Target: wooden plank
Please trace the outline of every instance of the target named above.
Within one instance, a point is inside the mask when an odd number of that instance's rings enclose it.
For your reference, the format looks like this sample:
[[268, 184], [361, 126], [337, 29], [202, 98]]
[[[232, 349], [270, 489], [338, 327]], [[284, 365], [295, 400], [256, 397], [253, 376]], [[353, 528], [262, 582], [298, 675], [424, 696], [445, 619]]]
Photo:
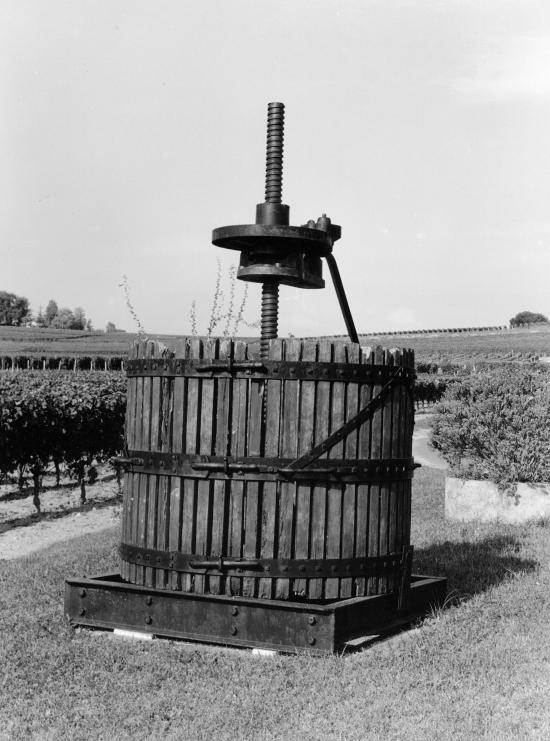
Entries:
[[[145, 505], [142, 501], [141, 490], [141, 481], [144, 476], [143, 474], [135, 474], [133, 480], [133, 495], [134, 499], [131, 522], [131, 543], [139, 545], [139, 525], [141, 512]], [[136, 402], [135, 413], [136, 417], [134, 429], [135, 441], [136, 449], [142, 450], [143, 430], [142, 422], [143, 418], [143, 378], [136, 378]], [[142, 585], [144, 582], [144, 568], [133, 564], [129, 568], [131, 582]], [[146, 342], [136, 342], [135, 347], [135, 354], [137, 358], [143, 358], [146, 354]]]
[[[213, 481], [201, 479], [197, 483], [197, 504], [195, 524], [195, 553], [202, 555], [209, 556], [212, 515], [212, 499]], [[200, 394], [200, 445], [199, 454], [204, 455], [212, 455], [214, 451], [214, 434], [215, 417], [214, 413], [215, 379], [199, 379], [201, 385]], [[203, 359], [210, 360], [215, 359], [218, 353], [219, 341], [215, 339], [208, 339], [203, 344]], [[204, 593], [208, 591], [208, 578], [198, 574], [195, 578], [194, 591], [198, 593]]]
[[[215, 424], [214, 450], [216, 455], [233, 455], [231, 448], [231, 409], [233, 380], [228, 378], [218, 378], [215, 382], [217, 386], [216, 390], [214, 420]], [[216, 480], [212, 484], [212, 507], [210, 528], [211, 532], [209, 553], [212, 557], [226, 555], [226, 535], [228, 527], [228, 514], [226, 510], [229, 498], [228, 489], [232, 482]], [[222, 361], [233, 357], [233, 344], [231, 340], [225, 339], [219, 342], [217, 357]], [[225, 577], [209, 577], [209, 592], [213, 594], [225, 593]]]
[[[177, 477], [164, 476], [160, 475], [158, 481], [157, 521], [156, 548], [162, 551], [168, 551], [170, 547], [171, 508], [172, 496], [179, 492], [179, 484], [174, 492], [172, 488], [178, 481]], [[174, 404], [174, 378], [164, 377], [160, 379], [159, 390], [159, 435], [158, 446], [160, 451], [166, 453], [171, 451]], [[165, 569], [156, 569], [156, 588], [164, 588], [171, 586], [173, 574]], [[167, 358], [174, 356], [166, 347], [161, 356]], [[179, 504], [176, 500], [175, 504], [176, 510], [179, 510]]]
[[[142, 442], [145, 450], [152, 450], [158, 448], [158, 427], [159, 377], [149, 377], [144, 379], [144, 405], [143, 409], [144, 423], [144, 437]], [[159, 477], [155, 475], [147, 475], [147, 481], [146, 506], [144, 523], [145, 531], [143, 535], [143, 546], [155, 549], [157, 538], [157, 505]], [[156, 570], [151, 567], [145, 567], [145, 585], [151, 587], [156, 584]], [[147, 356], [152, 358], [160, 356], [160, 349], [157, 342], [149, 341], [147, 349]]]
[[[380, 484], [376, 483], [370, 486], [369, 529], [367, 555], [372, 556], [380, 556], [380, 529], [382, 492]], [[371, 434], [371, 458], [378, 459], [382, 457], [383, 421], [383, 409], [379, 407], [372, 417]], [[385, 350], [378, 345], [374, 351], [374, 365], [385, 365]], [[367, 579], [367, 594], [377, 594], [379, 590], [379, 580], [375, 578]], [[380, 392], [383, 383], [373, 385], [372, 392], [373, 399]]]
[[[236, 555], [251, 559], [259, 557], [260, 527], [259, 523], [261, 484], [257, 481], [232, 481], [231, 510], [235, 512], [235, 521], [232, 525], [232, 541]], [[232, 441], [235, 456], [245, 456], [248, 448], [249, 400], [251, 381], [241, 379], [235, 381], [234, 389], [233, 410], [234, 415]], [[231, 581], [231, 594], [242, 594], [246, 597], [258, 597], [258, 580], [251, 577], [244, 579], [233, 577]], [[261, 437], [262, 416], [261, 398], [256, 407], [258, 418], [251, 422], [257, 438], [252, 445], [259, 445]], [[240, 341], [235, 344], [235, 360], [248, 360], [248, 349], [245, 342]], [[257, 388], [255, 383], [253, 392], [257, 402], [259, 397]]]
[[[326, 528], [327, 506], [327, 484], [313, 485], [311, 508], [311, 538], [310, 559], [321, 559], [326, 557]], [[330, 415], [330, 382], [318, 381], [316, 390], [315, 409], [315, 445], [320, 443], [329, 435]], [[321, 599], [324, 593], [325, 579], [310, 579], [308, 585], [308, 591], [310, 599]], [[332, 346], [328, 340], [323, 340], [319, 343], [318, 356], [319, 362], [331, 362]]]
[[[296, 458], [298, 453], [298, 421], [297, 417], [299, 398], [299, 381], [292, 379], [286, 379], [281, 385], [280, 418], [280, 432], [279, 455], [284, 458]], [[279, 505], [277, 521], [277, 558], [290, 558], [294, 557], [295, 515], [297, 487], [295, 482], [281, 482], [279, 488]], [[294, 339], [285, 341], [283, 348], [285, 361], [300, 361], [301, 341]], [[276, 599], [288, 599], [290, 595], [290, 579], [276, 579], [275, 590]]]
[[[178, 375], [173, 381], [173, 395], [172, 428], [170, 450], [175, 454], [184, 452], [185, 421], [187, 415], [186, 404], [186, 378]], [[183, 481], [181, 477], [172, 477], [170, 487], [170, 511], [168, 541], [168, 547], [170, 551], [181, 551], [181, 539], [183, 508]], [[177, 572], [171, 572], [168, 586], [174, 590], [182, 590], [181, 575]], [[177, 358], [186, 358], [187, 340], [181, 340], [177, 343], [174, 355]]]
[[[313, 447], [314, 442], [315, 406], [315, 381], [300, 381], [300, 387], [298, 411], [298, 438], [297, 443], [299, 456], [303, 454]], [[311, 508], [312, 486], [306, 483], [298, 483], [296, 497], [296, 513], [295, 542], [294, 549], [296, 558], [310, 558], [310, 553], [311, 521], [310, 523]], [[301, 361], [306, 362], [317, 362], [318, 344], [307, 340], [302, 342], [301, 353]], [[308, 583], [305, 579], [295, 579], [293, 589], [298, 596], [306, 596]]]
[[[352, 487], [342, 485], [328, 485], [327, 490], [327, 517], [326, 558], [342, 558], [344, 547], [342, 540], [345, 517], [354, 520], [355, 511], [349, 512], [343, 510], [345, 490]], [[331, 383], [330, 408], [330, 433], [341, 427], [345, 420], [346, 384], [340, 381], [336, 381]], [[328, 578], [325, 585], [325, 599], [335, 599], [339, 597], [342, 579], [338, 578]], [[346, 349], [344, 343], [334, 343], [332, 347], [332, 362], [346, 362]], [[336, 445], [329, 453], [328, 458], [343, 458], [344, 444], [343, 442]]]
[[[247, 451], [248, 395], [250, 382], [245, 379], [236, 379], [233, 384], [231, 420], [231, 452], [234, 457], [245, 456]], [[239, 559], [243, 554], [244, 532], [244, 503], [245, 485], [243, 481], [234, 481], [230, 482], [229, 504], [228, 555]], [[243, 582], [242, 578], [232, 576], [225, 588], [227, 594], [242, 595]], [[244, 341], [236, 341], [234, 347], [234, 358], [236, 362], [247, 360], [247, 347]]]
[[[124, 472], [123, 505], [122, 542], [132, 544], [134, 543], [134, 532], [133, 525], [135, 517], [134, 512], [137, 507], [137, 493], [134, 487], [134, 474], [130, 472]], [[136, 388], [137, 378], [128, 379], [128, 393], [125, 424], [125, 440], [127, 449], [135, 449], [136, 431]], [[131, 582], [135, 577], [135, 567], [121, 559], [121, 575], [124, 580]], [[137, 358], [137, 349], [134, 342], [129, 350], [129, 358]]]
[[[247, 486], [247, 513], [250, 506], [249, 500], [251, 488], [255, 498], [261, 493], [260, 514], [259, 519], [255, 509], [251, 511], [257, 516], [246, 519], [246, 542], [253, 538], [254, 546], [259, 547], [259, 555], [263, 558], [274, 558], [276, 551], [276, 535], [278, 508], [278, 500], [280, 496], [280, 482], [264, 482], [260, 488], [250, 482]], [[275, 379], [270, 379], [267, 383], [265, 409], [265, 439], [264, 448], [266, 457], [279, 457], [280, 419], [280, 413], [282, 397], [282, 381]], [[258, 596], [265, 598], [273, 598], [276, 588], [275, 580], [268, 578], [263, 578], [257, 581]], [[284, 351], [284, 340], [270, 340], [269, 349], [269, 360], [282, 360]], [[253, 551], [251, 545], [245, 555], [252, 555]], [[251, 533], [251, 527], [256, 527], [256, 534]]]
[[[404, 525], [403, 538], [403, 545], [410, 545], [411, 509], [411, 480], [407, 480], [405, 487], [405, 495], [403, 501], [403, 514], [402, 516]], [[408, 396], [406, 405], [407, 413], [404, 417], [405, 421], [405, 431], [406, 457], [412, 456], [412, 440], [414, 421], [414, 404]], [[414, 351], [409, 349], [407, 359], [408, 367], [414, 368]]]
[[[363, 557], [368, 554], [369, 546], [369, 532], [371, 500], [371, 484], [362, 484], [357, 486], [356, 519], [356, 544], [355, 553], [356, 557]], [[371, 421], [367, 420], [357, 432], [356, 441], [356, 453], [358, 458], [371, 459]], [[358, 400], [358, 409], [364, 408], [373, 397], [372, 384], [359, 384], [356, 392]], [[362, 347], [359, 352], [357, 362], [370, 365], [374, 364], [374, 350], [370, 347]], [[368, 586], [366, 580], [362, 578], [355, 578], [353, 593], [357, 596], [365, 596]]]
[[[391, 456], [394, 458], [402, 458], [402, 431], [401, 423], [402, 413], [402, 401], [403, 387], [400, 383], [392, 392], [391, 401]], [[390, 552], [401, 551], [401, 542], [400, 533], [398, 536], [398, 521], [399, 499], [401, 495], [402, 481], [395, 481], [390, 484], [389, 499], [388, 547]], [[401, 350], [395, 349], [390, 351], [393, 356], [393, 365], [396, 367], [402, 367], [402, 355]], [[393, 583], [389, 586], [393, 589]]]
[[[353, 557], [357, 556], [357, 538], [358, 498], [360, 497], [368, 503], [368, 485], [354, 485], [348, 484], [345, 488], [343, 499], [342, 547], [342, 558]], [[348, 383], [346, 389], [345, 422], [358, 412], [359, 406], [359, 385], [355, 383]], [[358, 458], [358, 433], [354, 432], [346, 438], [344, 455], [349, 461]], [[355, 584], [353, 578], [341, 579], [340, 590], [340, 598], [355, 596]], [[346, 359], [348, 363], [360, 363], [360, 349], [358, 344], [352, 343], [345, 346]], [[362, 529], [362, 556], [366, 550], [366, 531], [367, 527], [366, 522]], [[362, 511], [368, 511], [366, 505]]]
[[[187, 382], [187, 398], [185, 432], [185, 453], [192, 455], [197, 454], [200, 444], [199, 438], [200, 426], [200, 380], [195, 378], [189, 378]], [[182, 552], [195, 553], [195, 522], [197, 498], [197, 481], [186, 477], [183, 481], [183, 493], [181, 546]], [[187, 344], [187, 358], [200, 359], [202, 352], [202, 341], [197, 338], [191, 338]], [[186, 573], [182, 575], [182, 590], [189, 592], [194, 591], [194, 575]]]
[[[384, 555], [391, 552], [389, 533], [390, 525], [390, 507], [391, 491], [393, 482], [382, 481], [380, 487], [379, 539], [379, 555]], [[395, 388], [390, 391], [383, 404], [382, 413], [382, 445], [381, 454], [383, 459], [391, 459], [393, 455], [392, 445], [393, 429], [393, 408], [395, 396]], [[396, 359], [395, 353], [391, 350], [384, 350], [384, 365], [394, 368]], [[388, 576], [381, 576], [378, 581], [378, 593], [387, 593], [390, 586]]]

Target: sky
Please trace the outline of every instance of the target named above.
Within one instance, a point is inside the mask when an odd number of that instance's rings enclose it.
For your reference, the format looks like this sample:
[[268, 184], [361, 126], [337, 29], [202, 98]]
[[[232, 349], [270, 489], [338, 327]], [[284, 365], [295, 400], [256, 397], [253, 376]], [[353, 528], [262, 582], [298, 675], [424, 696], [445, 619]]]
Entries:
[[[219, 266], [225, 311], [230, 289], [229, 271], [239, 254], [211, 245], [213, 227], [255, 222], [255, 205], [263, 201], [267, 102], [282, 101], [286, 107], [283, 201], [290, 206], [290, 224], [299, 225], [326, 212], [343, 230], [333, 249], [359, 332], [506, 324], [518, 311], [550, 312], [550, 4], [545, 0], [210, 0], [3, 0], [0, 6], [0, 161], [0, 289], [28, 297], [34, 313], [53, 299], [61, 306], [82, 306], [97, 329], [111, 322], [128, 331], [137, 330], [121, 284], [126, 276], [131, 305], [147, 333], [189, 333], [194, 301], [199, 334], [208, 327]], [[345, 325], [325, 266], [326, 290], [281, 289], [279, 335], [345, 334]], [[244, 315], [251, 324], [260, 318], [260, 287], [250, 283]], [[245, 284], [236, 282], [237, 302]], [[242, 335], [256, 332], [241, 326]]]

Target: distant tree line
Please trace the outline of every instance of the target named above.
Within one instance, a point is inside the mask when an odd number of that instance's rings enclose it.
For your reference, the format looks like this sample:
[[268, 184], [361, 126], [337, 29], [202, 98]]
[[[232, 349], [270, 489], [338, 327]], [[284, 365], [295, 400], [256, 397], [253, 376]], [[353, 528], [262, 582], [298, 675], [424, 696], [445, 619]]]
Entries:
[[40, 327], [48, 327], [64, 329], [86, 330], [90, 331], [93, 329], [91, 320], [86, 318], [85, 312], [83, 308], [79, 306], [72, 311], [66, 307], [59, 308], [56, 302], [52, 298], [47, 305], [44, 312], [41, 307], [36, 318], [36, 324]]
[[77, 307], [73, 310], [65, 307], [59, 308], [55, 300], [50, 300], [44, 312], [41, 308], [35, 318], [31, 312], [28, 299], [6, 291], [0, 291], [0, 326], [32, 326], [84, 330], [93, 330], [91, 320], [87, 318], [83, 307]]

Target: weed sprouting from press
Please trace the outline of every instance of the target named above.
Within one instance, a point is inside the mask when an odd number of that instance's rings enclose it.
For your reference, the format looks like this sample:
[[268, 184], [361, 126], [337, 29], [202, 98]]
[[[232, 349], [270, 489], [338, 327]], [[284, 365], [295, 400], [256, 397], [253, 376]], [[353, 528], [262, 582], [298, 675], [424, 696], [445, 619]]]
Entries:
[[[235, 266], [230, 266], [228, 270], [228, 285], [227, 294], [222, 288], [222, 275], [221, 260], [217, 259], [216, 279], [206, 334], [207, 339], [213, 337], [216, 329], [222, 325], [221, 336], [228, 338], [236, 336], [241, 325], [251, 328], [259, 327], [259, 322], [248, 322], [244, 316], [248, 298], [248, 284], [245, 284], [241, 300], [237, 310], [236, 308], [237, 296], [236, 283], [237, 279]], [[190, 314], [191, 334], [196, 337], [197, 331], [196, 301], [194, 300], [191, 305]]]
[[191, 306], [190, 312], [190, 316], [191, 334], [196, 337], [197, 334], [197, 325], [196, 306], [196, 302], [197, 301], [193, 300]]
[[125, 273], [122, 277], [122, 281], [119, 285], [123, 290], [125, 298], [126, 305], [132, 317], [138, 328], [138, 339], [148, 339], [147, 335], [143, 326], [136, 312], [130, 297], [130, 294], [127, 275], [126, 277]]

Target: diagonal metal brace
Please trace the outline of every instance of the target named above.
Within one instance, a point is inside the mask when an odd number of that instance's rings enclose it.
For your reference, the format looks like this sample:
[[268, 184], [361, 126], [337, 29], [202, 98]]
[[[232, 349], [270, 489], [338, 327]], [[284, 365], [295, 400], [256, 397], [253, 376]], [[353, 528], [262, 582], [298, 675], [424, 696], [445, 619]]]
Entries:
[[366, 420], [370, 418], [402, 376], [404, 368], [400, 367], [372, 400], [352, 418], [307, 453], [291, 462], [287, 468], [288, 471], [297, 470], [304, 468], [310, 464], [333, 447], [340, 442], [352, 432], [359, 428]]

